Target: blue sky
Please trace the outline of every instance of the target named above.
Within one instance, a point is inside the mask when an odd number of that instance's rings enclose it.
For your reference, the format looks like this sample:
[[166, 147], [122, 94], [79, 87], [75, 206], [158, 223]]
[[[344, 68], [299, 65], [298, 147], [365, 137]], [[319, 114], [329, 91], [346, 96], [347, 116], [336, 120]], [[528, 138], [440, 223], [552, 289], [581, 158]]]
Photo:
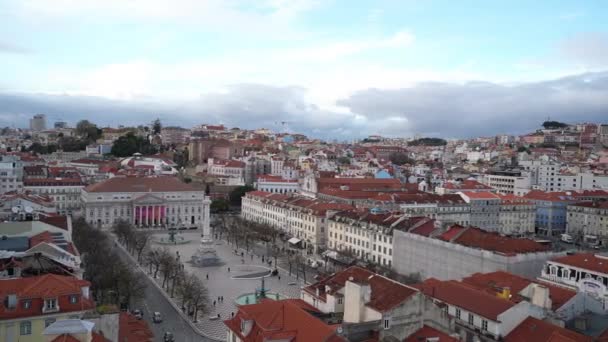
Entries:
[[[402, 91], [420, 93], [432, 82], [460, 88], [474, 80], [509, 90], [491, 98], [498, 106], [527, 84], [535, 85], [573, 75], [604, 72], [608, 64], [608, 4], [604, 1], [412, 1], [267, 0], [249, 1], [221, 0], [104, 0], [7, 0], [0, 2], [0, 94], [12, 100], [0, 104], [0, 125], [22, 123], [38, 109], [71, 122], [101, 112], [100, 124], [135, 123], [156, 112], [166, 123], [187, 125], [218, 120], [234, 126], [268, 125], [285, 118], [294, 122], [291, 128], [322, 136], [355, 136], [377, 133], [391, 135], [428, 134], [461, 136], [478, 133], [474, 131], [453, 132], [418, 123], [431, 114], [440, 124], [451, 109], [440, 107], [451, 94], [438, 93], [436, 87], [417, 103], [401, 103]], [[590, 108], [580, 108], [584, 113], [557, 113], [554, 100], [529, 115], [548, 112], [565, 119], [593, 117], [605, 109], [603, 88], [584, 95]], [[368, 96], [365, 112], [352, 106], [372, 89], [383, 91], [381, 100], [400, 104], [391, 107]], [[458, 111], [488, 118], [492, 114], [468, 109], [464, 103]], [[479, 87], [466, 87], [455, 92], [466, 91], [466, 97], [474, 101]], [[519, 106], [513, 115], [525, 115], [526, 106]], [[525, 127], [509, 127], [515, 133]], [[497, 128], [488, 128], [488, 134], [494, 134]]]

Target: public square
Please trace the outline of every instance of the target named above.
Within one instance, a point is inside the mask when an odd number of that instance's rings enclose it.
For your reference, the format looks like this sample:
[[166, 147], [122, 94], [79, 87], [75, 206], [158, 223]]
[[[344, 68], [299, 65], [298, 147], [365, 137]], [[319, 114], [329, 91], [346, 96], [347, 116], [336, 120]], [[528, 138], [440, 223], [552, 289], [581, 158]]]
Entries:
[[[226, 337], [226, 330], [223, 320], [229, 318], [238, 311], [235, 300], [239, 295], [255, 292], [262, 285], [259, 277], [255, 279], [232, 279], [235, 275], [245, 273], [257, 273], [269, 267], [267, 261], [262, 262], [262, 250], [257, 247], [258, 255], [248, 253], [243, 249], [239, 249], [235, 254], [235, 247], [222, 240], [215, 241], [214, 245], [221, 262], [219, 266], [196, 267], [189, 262], [200, 246], [200, 231], [193, 232], [180, 232], [179, 235], [190, 242], [176, 245], [166, 245], [153, 243], [151, 247], [158, 248], [165, 246], [174, 254], [178, 250], [186, 271], [195, 273], [204, 283], [207, 287], [209, 292], [210, 307], [209, 314], [199, 315], [197, 325], [204, 334], [211, 338], [224, 341]], [[265, 288], [272, 293], [278, 293], [281, 297], [298, 298], [301, 287], [306, 283], [301, 279], [297, 280], [295, 275], [289, 276], [288, 271], [282, 268], [279, 261], [279, 276], [270, 276], [265, 278]], [[223, 295], [223, 302], [217, 299]], [[247, 268], [252, 271], [243, 272]], [[175, 299], [179, 307], [179, 299]], [[156, 235], [163, 235], [163, 233], [156, 233]], [[244, 253], [243, 258], [240, 253]], [[247, 267], [249, 265], [256, 267]]]

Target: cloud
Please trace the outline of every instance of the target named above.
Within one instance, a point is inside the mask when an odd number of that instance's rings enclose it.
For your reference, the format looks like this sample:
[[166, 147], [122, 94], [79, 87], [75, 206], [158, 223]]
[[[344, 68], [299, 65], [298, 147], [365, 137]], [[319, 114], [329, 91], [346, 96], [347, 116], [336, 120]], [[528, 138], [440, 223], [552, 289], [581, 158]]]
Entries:
[[559, 46], [559, 51], [562, 56], [577, 64], [587, 68], [608, 67], [608, 33], [581, 33], [563, 40]]
[[85, 118], [103, 125], [134, 125], [148, 122], [157, 117], [167, 124], [188, 126], [204, 123], [217, 123], [244, 128], [264, 127], [281, 130], [280, 121], [288, 121], [290, 130], [328, 139], [347, 139], [374, 134], [389, 136], [411, 136], [417, 133], [451, 138], [456, 137], [487, 136], [504, 133], [517, 134], [532, 131], [549, 116], [553, 119], [569, 122], [604, 122], [608, 111], [608, 72], [576, 75], [553, 80], [509, 85], [486, 82], [451, 83], [443, 82], [428, 82], [397, 89], [371, 89], [361, 90], [340, 100], [335, 104], [343, 110], [328, 110], [308, 99], [309, 89], [296, 86], [277, 86], [255, 83], [236, 84], [217, 92], [207, 92], [192, 101], [173, 101], [141, 97], [129, 100], [77, 95], [65, 95], [0, 93], [0, 125], [27, 125], [26, 119], [37, 113], [46, 113], [52, 120], [57, 117], [72, 123]]
[[21, 54], [27, 54], [32, 52], [28, 49], [11, 43], [5, 42], [0, 41], [0, 53]]
[[488, 82], [469, 82], [462, 84], [435, 82], [420, 83], [412, 87], [393, 90], [371, 89], [360, 91], [347, 98], [340, 100], [338, 104], [347, 107], [351, 112], [361, 114], [370, 122], [384, 122], [388, 118], [403, 118], [402, 124], [392, 128], [393, 132], [400, 129], [403, 134], [417, 133], [447, 137], [464, 137], [490, 135], [505, 133], [517, 134], [533, 130], [547, 117], [568, 122], [605, 122], [608, 111], [608, 72], [577, 75], [548, 81], [525, 83], [517, 85], [506, 85]]

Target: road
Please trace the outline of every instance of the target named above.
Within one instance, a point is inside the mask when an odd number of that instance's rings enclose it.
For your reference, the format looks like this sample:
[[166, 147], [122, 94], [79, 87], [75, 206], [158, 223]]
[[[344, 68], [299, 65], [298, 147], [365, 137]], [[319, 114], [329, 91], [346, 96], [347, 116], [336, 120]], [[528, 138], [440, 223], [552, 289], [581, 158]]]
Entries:
[[[144, 318], [149, 324], [155, 336], [154, 341], [163, 341], [164, 332], [169, 331], [173, 333], [175, 337], [175, 342], [211, 342], [212, 340], [204, 338], [197, 333], [192, 328], [182, 317], [169, 302], [167, 299], [155, 285], [149, 277], [142, 273], [141, 275], [146, 281], [147, 286], [145, 290], [144, 299], [137, 303], [132, 307], [142, 310], [144, 314]], [[114, 247], [117, 253], [123, 261], [137, 269], [137, 266], [121, 247]], [[154, 323], [152, 320], [153, 312], [161, 312], [163, 319], [163, 323]]]

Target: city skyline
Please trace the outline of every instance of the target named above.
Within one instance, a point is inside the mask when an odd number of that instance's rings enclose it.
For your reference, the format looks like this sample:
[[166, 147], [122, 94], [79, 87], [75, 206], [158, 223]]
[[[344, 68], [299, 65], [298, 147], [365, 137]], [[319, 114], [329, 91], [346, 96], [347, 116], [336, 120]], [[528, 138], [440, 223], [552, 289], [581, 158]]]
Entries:
[[0, 15], [5, 34], [0, 35], [0, 58], [4, 61], [0, 83], [0, 126], [26, 126], [29, 118], [38, 112], [73, 123], [89, 117], [100, 124], [133, 124], [157, 116], [167, 124], [187, 126], [203, 123], [222, 123], [228, 126], [280, 128], [277, 122], [289, 121], [288, 128], [314, 137], [348, 139], [375, 134], [390, 136], [422, 135], [455, 138], [497, 134], [520, 134], [535, 128], [548, 117], [567, 122], [582, 121], [601, 122], [608, 111], [608, 44], [606, 6], [600, 2], [537, 4], [451, 4], [447, 2], [361, 2], [348, 6], [342, 1], [268, 1], [256, 3], [213, 1], [134, 1], [126, 5], [117, 1], [65, 1], [52, 3], [34, 0], [23, 2], [11, 1], [0, 5]]

